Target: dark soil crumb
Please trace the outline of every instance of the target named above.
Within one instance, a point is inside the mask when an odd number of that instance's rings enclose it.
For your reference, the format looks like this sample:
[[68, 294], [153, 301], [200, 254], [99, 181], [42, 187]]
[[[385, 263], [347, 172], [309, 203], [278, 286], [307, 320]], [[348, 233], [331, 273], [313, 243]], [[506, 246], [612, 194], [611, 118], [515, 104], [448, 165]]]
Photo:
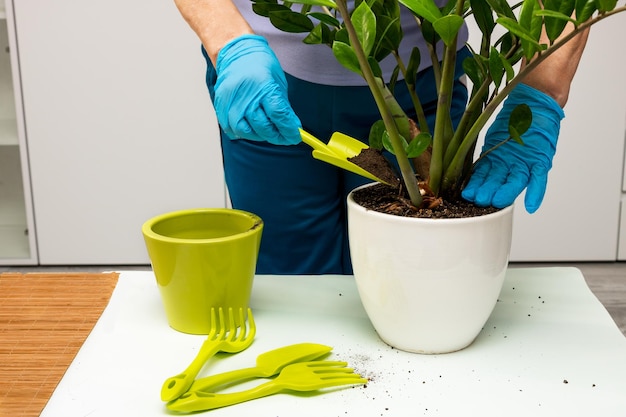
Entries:
[[382, 184], [375, 184], [375, 185], [357, 190], [354, 194], [354, 198], [357, 203], [367, 209], [389, 214], [407, 217], [430, 218], [463, 218], [480, 216], [496, 212], [499, 209], [492, 207], [478, 207], [473, 204], [463, 200], [459, 200], [454, 202], [442, 201], [438, 207], [417, 209], [404, 196], [400, 195], [397, 188], [392, 187]]
[[357, 155], [351, 158], [348, 158], [349, 161], [357, 165], [392, 186], [396, 187], [401, 183], [398, 176], [387, 159], [383, 155], [381, 151], [370, 148], [365, 148]]

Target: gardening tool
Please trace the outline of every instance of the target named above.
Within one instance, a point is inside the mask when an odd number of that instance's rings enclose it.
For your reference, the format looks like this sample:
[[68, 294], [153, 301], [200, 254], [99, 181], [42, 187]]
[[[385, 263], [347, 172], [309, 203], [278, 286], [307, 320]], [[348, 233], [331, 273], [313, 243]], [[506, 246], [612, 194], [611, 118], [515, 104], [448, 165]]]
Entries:
[[332, 347], [319, 344], [309, 343], [300, 343], [279, 348], [263, 353], [257, 357], [255, 367], [248, 368], [226, 372], [221, 374], [209, 376], [194, 381], [189, 390], [192, 391], [203, 391], [208, 392], [216, 387], [228, 384], [229, 385], [244, 380], [257, 377], [264, 378], [270, 377], [276, 375], [285, 367], [294, 363], [306, 361], [311, 361], [324, 355], [331, 351]]
[[225, 323], [223, 308], [219, 308], [219, 323], [216, 317], [215, 309], [211, 308], [211, 328], [206, 340], [203, 343], [197, 355], [186, 369], [181, 373], [167, 379], [164, 383], [161, 390], [161, 399], [164, 401], [170, 401], [179, 397], [188, 390], [197, 375], [208, 359], [218, 352], [237, 353], [242, 351], [251, 345], [256, 333], [256, 328], [251, 309], [248, 309], [248, 329], [245, 328], [245, 320], [243, 309], [239, 309], [240, 328], [238, 332], [234, 320], [232, 308], [229, 308], [228, 315], [228, 324]]
[[314, 149], [312, 153], [313, 157], [317, 159], [356, 174], [381, 183], [388, 184], [388, 183], [350, 161], [348, 159], [356, 156], [360, 154], [362, 150], [368, 148], [368, 145], [354, 138], [339, 132], [334, 132], [327, 144], [300, 128], [301, 137], [303, 141]]
[[276, 378], [246, 391], [231, 393], [211, 393], [204, 391], [188, 391], [180, 397], [166, 405], [169, 410], [183, 412], [194, 412], [224, 407], [275, 394], [285, 390], [304, 391], [313, 391], [324, 388], [346, 385], [366, 384], [367, 380], [354, 372], [352, 368], [347, 368], [347, 362], [329, 361], [314, 361], [312, 362], [303, 362], [292, 364], [284, 368]]

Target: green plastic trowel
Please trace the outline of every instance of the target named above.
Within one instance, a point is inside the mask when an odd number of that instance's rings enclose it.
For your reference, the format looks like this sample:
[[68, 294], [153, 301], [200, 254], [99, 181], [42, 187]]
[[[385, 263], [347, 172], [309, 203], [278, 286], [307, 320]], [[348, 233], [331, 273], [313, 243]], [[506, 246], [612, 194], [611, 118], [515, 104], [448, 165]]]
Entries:
[[350, 161], [348, 159], [356, 156], [360, 154], [362, 150], [368, 148], [366, 144], [354, 138], [339, 132], [334, 132], [327, 144], [300, 128], [301, 137], [303, 141], [314, 149], [312, 153], [314, 158], [351, 172], [356, 174], [381, 183], [388, 184], [388, 182], [381, 179]]

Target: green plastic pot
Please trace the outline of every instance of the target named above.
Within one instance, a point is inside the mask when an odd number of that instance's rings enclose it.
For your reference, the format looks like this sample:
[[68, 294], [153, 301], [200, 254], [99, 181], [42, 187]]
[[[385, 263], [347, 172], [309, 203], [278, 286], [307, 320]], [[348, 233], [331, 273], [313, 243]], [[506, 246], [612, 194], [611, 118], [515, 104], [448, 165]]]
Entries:
[[236, 312], [240, 308], [248, 309], [264, 222], [257, 215], [236, 209], [216, 208], [202, 208], [177, 211], [156, 216], [143, 224], [142, 231], [169, 325], [178, 331], [194, 334], [208, 334], [211, 326], [210, 308], [233, 308]]

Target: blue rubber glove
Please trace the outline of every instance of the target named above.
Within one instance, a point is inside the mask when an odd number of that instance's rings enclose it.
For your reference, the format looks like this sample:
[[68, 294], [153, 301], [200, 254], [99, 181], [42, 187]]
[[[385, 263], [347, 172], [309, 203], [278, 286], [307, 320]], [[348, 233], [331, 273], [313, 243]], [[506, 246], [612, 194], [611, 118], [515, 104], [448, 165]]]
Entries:
[[508, 123], [511, 112], [518, 105], [524, 103], [530, 107], [533, 118], [531, 127], [522, 135], [523, 145], [511, 140], [495, 149], [478, 161], [467, 185], [461, 194], [463, 198], [480, 206], [493, 206], [501, 209], [512, 204], [526, 187], [525, 208], [530, 213], [534, 213], [539, 207], [545, 194], [548, 172], [551, 168], [560, 128], [560, 122], [564, 116], [563, 111], [555, 100], [542, 92], [524, 84], [519, 84], [512, 91], [505, 101], [502, 109], [487, 132], [482, 150], [483, 153], [509, 137]]
[[218, 54], [216, 64], [217, 78], [215, 88], [214, 106], [219, 123], [226, 134], [233, 139], [242, 138], [257, 141], [265, 141], [278, 145], [291, 145], [301, 142], [299, 130], [301, 124], [291, 107], [287, 94], [287, 84], [284, 73], [275, 55], [264, 38], [257, 35], [243, 35], [227, 43]]

